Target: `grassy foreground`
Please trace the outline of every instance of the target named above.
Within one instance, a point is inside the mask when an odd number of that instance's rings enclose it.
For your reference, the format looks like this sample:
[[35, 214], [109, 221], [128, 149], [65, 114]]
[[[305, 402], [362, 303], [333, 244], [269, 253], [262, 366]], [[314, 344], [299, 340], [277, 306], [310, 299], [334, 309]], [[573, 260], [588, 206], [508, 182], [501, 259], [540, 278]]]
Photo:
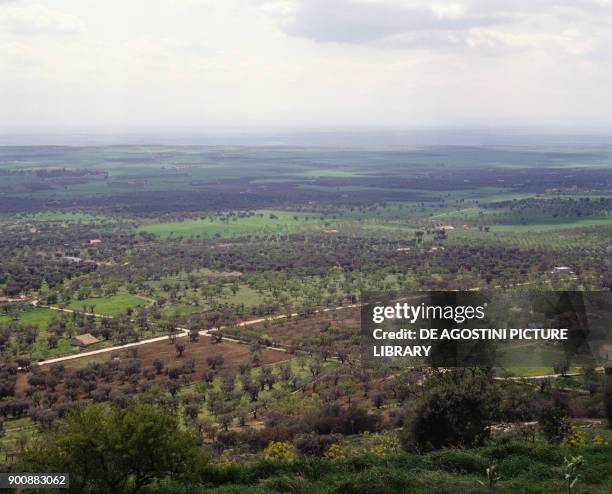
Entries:
[[[204, 485], [187, 484], [169, 481], [163, 482], [150, 491], [167, 494], [207, 493], [224, 494], [260, 494], [274, 492], [337, 494], [343, 493], [366, 494], [408, 493], [421, 494], [443, 493], [454, 494], [498, 492], [503, 493], [548, 494], [566, 492], [563, 467], [564, 459], [580, 454], [584, 457], [585, 463], [573, 493], [608, 493], [612, 491], [611, 446], [602, 446], [577, 449], [541, 443], [532, 444], [522, 441], [511, 441], [475, 449], [444, 449], [424, 455], [397, 453], [382, 457], [373, 454], [350, 457], [344, 460], [304, 459], [289, 463], [262, 462], [250, 465], [210, 465], [204, 476], [208, 483]], [[481, 485], [479, 481], [486, 483], [485, 470], [494, 463], [501, 478], [493, 490]]]

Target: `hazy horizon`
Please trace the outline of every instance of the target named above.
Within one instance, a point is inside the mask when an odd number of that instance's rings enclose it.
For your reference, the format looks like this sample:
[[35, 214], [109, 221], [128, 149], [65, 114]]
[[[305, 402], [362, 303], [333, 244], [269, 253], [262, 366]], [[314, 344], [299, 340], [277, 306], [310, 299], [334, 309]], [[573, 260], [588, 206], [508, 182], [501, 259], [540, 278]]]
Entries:
[[357, 148], [372, 147], [433, 146], [510, 146], [605, 147], [612, 146], [612, 132], [601, 129], [486, 129], [461, 128], [397, 129], [297, 129], [257, 130], [247, 129], [201, 130], [194, 129], [136, 130], [119, 132], [84, 130], [79, 132], [69, 131], [35, 130], [28, 132], [0, 132], [0, 146], [26, 146], [49, 145], [84, 146], [120, 145], [229, 146], [292, 146], [353, 147]]

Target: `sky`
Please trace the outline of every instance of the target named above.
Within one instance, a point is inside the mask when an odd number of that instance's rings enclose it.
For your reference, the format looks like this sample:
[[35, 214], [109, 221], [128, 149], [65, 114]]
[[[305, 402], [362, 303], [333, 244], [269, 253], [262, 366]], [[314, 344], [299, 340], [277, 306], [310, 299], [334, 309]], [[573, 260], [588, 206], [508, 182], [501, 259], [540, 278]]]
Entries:
[[102, 0], [0, 0], [0, 132], [48, 130], [245, 129], [282, 129], [490, 127], [612, 128], [612, 0]]

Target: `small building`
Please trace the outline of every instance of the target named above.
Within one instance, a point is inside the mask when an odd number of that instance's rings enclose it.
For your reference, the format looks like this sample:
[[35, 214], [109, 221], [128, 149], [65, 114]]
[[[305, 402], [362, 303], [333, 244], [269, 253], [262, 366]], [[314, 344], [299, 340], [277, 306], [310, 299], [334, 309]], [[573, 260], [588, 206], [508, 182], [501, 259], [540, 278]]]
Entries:
[[81, 348], [89, 346], [97, 343], [101, 341], [89, 333], [86, 333], [81, 335], [71, 338], [70, 343], [71, 345], [81, 347]]
[[91, 239], [90, 241], [89, 239], [89, 244], [92, 245], [97, 245], [101, 244], [102, 240], [100, 239]]
[[552, 274], [573, 274], [573, 272], [570, 267], [566, 266], [557, 266], [553, 268]]
[[83, 262], [83, 259], [79, 257], [73, 256], [64, 256], [60, 259], [76, 263], [80, 263]]

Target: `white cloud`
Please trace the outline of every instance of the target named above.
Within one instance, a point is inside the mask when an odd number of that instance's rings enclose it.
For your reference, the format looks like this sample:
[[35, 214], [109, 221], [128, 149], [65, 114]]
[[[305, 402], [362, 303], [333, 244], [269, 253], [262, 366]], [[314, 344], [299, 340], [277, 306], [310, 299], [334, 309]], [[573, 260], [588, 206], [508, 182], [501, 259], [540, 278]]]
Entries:
[[292, 0], [266, 0], [260, 5], [263, 11], [276, 16], [282, 29], [289, 35], [307, 38], [317, 42], [366, 43], [379, 41], [394, 36], [414, 32], [441, 31], [460, 31], [475, 27], [495, 25], [509, 22], [513, 19], [509, 15], [492, 12], [484, 14], [466, 9], [463, 4], [443, 2], [401, 2], [385, 0], [374, 2], [370, 0]]
[[[332, 43], [366, 45], [382, 48], [465, 48], [475, 50], [484, 48], [489, 52], [496, 49], [502, 51], [540, 47], [582, 52], [585, 46], [595, 47], [597, 42], [610, 43], [610, 20], [612, 16], [612, 2], [608, 0], [509, 0], [496, 2], [488, 0], [443, 1], [433, 0], [255, 0], [261, 11], [275, 19], [282, 31], [291, 36], [304, 38], [320, 43]], [[571, 36], [557, 34], [568, 30], [574, 32]], [[573, 49], [571, 43], [578, 45], [578, 50]], [[587, 38], [588, 42], [581, 41], [580, 37]]]
[[36, 34], [73, 34], [83, 32], [84, 28], [83, 24], [79, 18], [73, 15], [54, 10], [39, 4], [21, 5], [17, 2], [7, 2], [6, 0], [3, 2], [9, 5], [5, 8], [0, 8], [0, 28], [15, 34], [29, 35]]
[[541, 124], [606, 122], [612, 126], [611, 2], [602, 0], [123, 0], [86, 1], [80, 0], [0, 0], [0, 126], [57, 125], [127, 127], [152, 126], [237, 127], [411, 126]]
[[5, 64], [10, 65], [15, 70], [26, 68], [40, 66], [40, 60], [35, 51], [26, 44], [16, 41], [12, 41], [10, 42], [0, 44], [0, 61]]

